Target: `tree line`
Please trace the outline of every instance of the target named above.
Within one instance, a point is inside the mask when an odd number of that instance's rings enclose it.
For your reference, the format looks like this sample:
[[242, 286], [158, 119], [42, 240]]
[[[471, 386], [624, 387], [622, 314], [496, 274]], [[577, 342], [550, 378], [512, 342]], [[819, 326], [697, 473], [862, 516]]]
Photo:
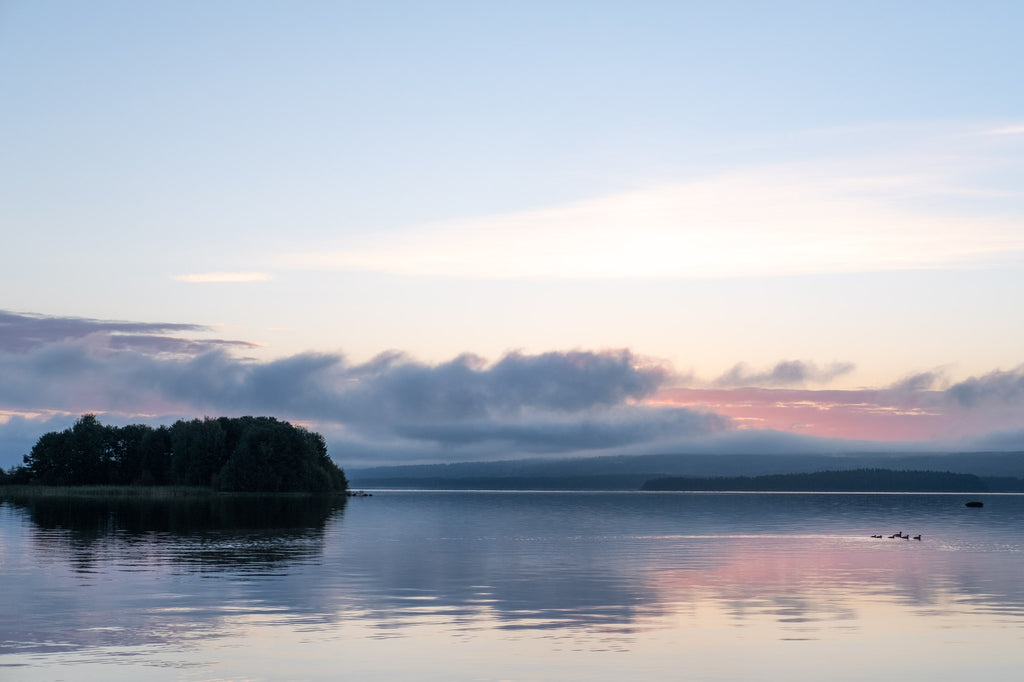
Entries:
[[23, 465], [0, 473], [0, 482], [52, 485], [177, 485], [209, 487], [221, 491], [281, 492], [346, 492], [348, 483], [343, 470], [329, 457], [324, 439], [320, 434], [272, 417], [209, 418], [177, 421], [171, 426], [150, 427], [139, 423], [120, 427], [102, 425], [94, 414], [85, 414], [70, 429], [43, 434], [23, 460]]
[[847, 491], [868, 492], [984, 492], [990, 489], [985, 480], [973, 474], [927, 471], [894, 470], [875, 468], [864, 469], [765, 475], [760, 476], [712, 477], [665, 477], [653, 479], [644, 483], [641, 490], [650, 491], [788, 491], [843, 492]]

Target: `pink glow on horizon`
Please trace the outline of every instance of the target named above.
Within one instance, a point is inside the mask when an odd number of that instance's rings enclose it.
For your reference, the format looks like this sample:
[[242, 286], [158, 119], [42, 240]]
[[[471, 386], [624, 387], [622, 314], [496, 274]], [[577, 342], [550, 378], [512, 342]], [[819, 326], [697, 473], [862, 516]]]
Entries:
[[911, 441], [962, 436], [968, 424], [960, 420], [951, 420], [948, 409], [937, 400], [933, 392], [922, 392], [913, 399], [882, 390], [820, 390], [747, 388], [723, 389], [671, 388], [659, 392], [653, 403], [707, 410], [733, 418], [739, 424], [739, 428], [776, 430], [804, 435], [834, 438], [887, 441]]

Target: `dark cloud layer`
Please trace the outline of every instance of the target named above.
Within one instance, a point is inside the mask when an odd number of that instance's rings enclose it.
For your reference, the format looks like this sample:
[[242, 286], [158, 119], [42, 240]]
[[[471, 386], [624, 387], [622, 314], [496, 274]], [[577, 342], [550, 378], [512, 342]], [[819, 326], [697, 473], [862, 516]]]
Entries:
[[[664, 365], [625, 350], [510, 353], [492, 363], [469, 353], [438, 364], [426, 364], [394, 350], [362, 363], [352, 363], [340, 354], [305, 353], [263, 363], [230, 352], [251, 345], [244, 342], [188, 338], [210, 332], [200, 325], [123, 323], [0, 312], [0, 466], [12, 465], [50, 425], [64, 426], [85, 411], [101, 412], [109, 423], [168, 423], [181, 416], [268, 414], [310, 425], [325, 434], [338, 461], [372, 463], [512, 458], [529, 455], [618, 454], [739, 451], [770, 452], [808, 448], [842, 450], [842, 444], [758, 429], [741, 429], [729, 418], [700, 408], [659, 403], [659, 393], [679, 379]], [[1008, 429], [1021, 422], [1019, 406], [1024, 400], [1024, 368], [977, 376], [948, 387], [942, 371], [915, 373], [886, 389], [857, 392], [856, 400], [888, 414], [968, 414], [988, 429]], [[717, 380], [719, 400], [745, 391], [778, 392], [787, 386], [828, 381], [853, 369], [849, 362], [824, 365], [786, 360], [763, 372], [737, 365]], [[804, 389], [808, 399], [841, 404], [851, 393]]]
[[704, 436], [731, 428], [731, 421], [724, 417], [680, 408], [618, 408], [599, 412], [586, 418], [569, 420], [540, 419], [520, 421], [487, 420], [465, 423], [432, 423], [401, 426], [395, 430], [396, 435], [420, 441], [432, 442], [443, 445], [475, 446], [498, 443], [507, 445], [515, 451], [528, 453], [558, 451], [594, 451], [659, 442], [664, 439]]
[[41, 364], [58, 361], [65, 380], [99, 371], [100, 364], [116, 390], [135, 393], [138, 400], [145, 400], [147, 393], [184, 404], [241, 411], [283, 412], [321, 420], [358, 423], [364, 429], [399, 423], [467, 421], [499, 416], [512, 417], [539, 413], [572, 414], [652, 396], [666, 376], [661, 367], [645, 365], [628, 351], [547, 353], [540, 355], [510, 354], [489, 367], [470, 355], [437, 365], [427, 365], [393, 353], [362, 364], [349, 365], [342, 355], [305, 353], [264, 363], [241, 360], [223, 351], [210, 351], [185, 359], [163, 359], [130, 352], [114, 358], [95, 358], [84, 348], [65, 346], [40, 350], [31, 355], [54, 355]]
[[670, 375], [663, 366], [625, 350], [596, 352], [579, 350], [538, 354], [510, 353], [492, 364], [468, 354], [440, 364], [424, 364], [398, 352], [385, 353], [365, 363], [351, 364], [342, 355], [306, 353], [263, 363], [234, 356], [225, 348], [236, 343], [150, 335], [170, 331], [178, 333], [207, 331], [196, 325], [147, 325], [5, 314], [5, 345], [0, 350], [0, 407], [18, 411], [111, 412], [117, 414], [268, 414], [311, 424], [341, 439], [398, 451], [473, 454], [567, 453], [636, 446], [659, 439], [701, 436], [731, 428], [729, 419], [688, 409], [639, 405], [662, 387]]

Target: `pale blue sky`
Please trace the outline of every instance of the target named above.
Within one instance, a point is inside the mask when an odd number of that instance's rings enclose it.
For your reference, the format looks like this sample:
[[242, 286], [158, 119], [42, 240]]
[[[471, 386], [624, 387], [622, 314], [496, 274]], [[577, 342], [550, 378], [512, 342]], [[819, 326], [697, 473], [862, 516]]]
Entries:
[[[1024, 326], [1015, 310], [1024, 282], [1024, 91], [1022, 87], [1024, 4], [1017, 2], [105, 2], [6, 1], [0, 3], [0, 226], [0, 309], [42, 316], [209, 325], [200, 335], [261, 344], [247, 351], [264, 361], [308, 351], [341, 352], [357, 363], [393, 348], [431, 364], [468, 352], [496, 362], [504, 352], [620, 348], [665, 361], [678, 373], [708, 382], [740, 362], [764, 369], [782, 360], [853, 363], [835, 385], [883, 387], [914, 373], [941, 370], [952, 381], [1021, 366]], [[0, 410], [45, 409], [10, 398]]]

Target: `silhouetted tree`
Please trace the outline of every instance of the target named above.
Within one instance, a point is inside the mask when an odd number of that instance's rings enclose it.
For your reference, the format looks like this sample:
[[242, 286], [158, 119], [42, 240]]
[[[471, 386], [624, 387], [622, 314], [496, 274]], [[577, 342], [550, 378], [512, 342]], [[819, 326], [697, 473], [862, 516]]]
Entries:
[[40, 437], [29, 453], [23, 457], [24, 466], [29, 473], [32, 480], [45, 484], [60, 485], [72, 483], [71, 466], [71, 458], [69, 454], [70, 429], [60, 432], [49, 432]]
[[106, 427], [109, 447], [111, 451], [113, 469], [109, 483], [124, 485], [138, 483], [142, 475], [142, 443], [148, 433], [152, 431], [150, 427], [138, 424], [121, 427]]
[[109, 430], [102, 425], [93, 414], [85, 414], [71, 428], [70, 448], [71, 468], [71, 480], [86, 484], [105, 484], [110, 482], [114, 466], [114, 457], [111, 445], [112, 435]]
[[170, 430], [165, 426], [161, 426], [155, 430], [151, 429], [145, 433], [140, 444], [140, 472], [138, 480], [131, 482], [143, 485], [163, 485], [171, 482], [172, 449], [172, 442]]
[[158, 485], [169, 483], [213, 487], [220, 490], [277, 492], [292, 491], [344, 492], [348, 488], [345, 474], [328, 456], [325, 441], [321, 435], [270, 417], [252, 417], [182, 420], [169, 427], [154, 428], [138, 424], [121, 427], [102, 426], [94, 415], [86, 414], [66, 431], [45, 433], [24, 458], [24, 466], [0, 475], [0, 482], [17, 480], [56, 485], [111, 484]]
[[174, 482], [186, 485], [211, 486], [214, 482], [214, 478], [226, 462], [228, 455], [225, 446], [225, 432], [217, 420], [206, 418], [202, 420], [178, 421], [171, 427], [172, 457], [172, 473]]

